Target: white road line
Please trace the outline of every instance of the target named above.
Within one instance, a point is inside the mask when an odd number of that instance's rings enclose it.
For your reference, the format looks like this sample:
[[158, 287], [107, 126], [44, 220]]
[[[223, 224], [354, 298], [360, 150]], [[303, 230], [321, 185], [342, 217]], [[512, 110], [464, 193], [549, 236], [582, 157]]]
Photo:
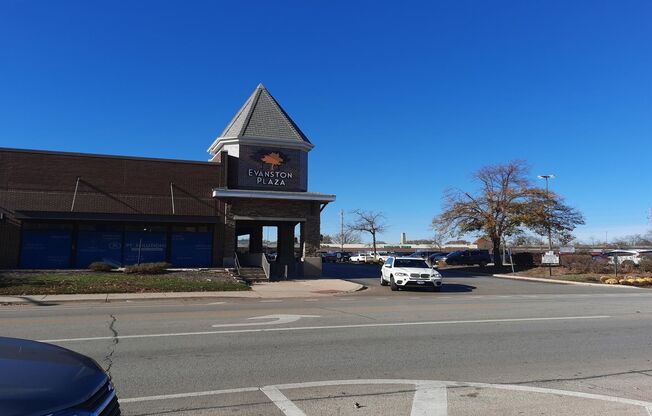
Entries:
[[319, 301], [319, 299], [304, 299], [304, 302], [315, 302]]
[[212, 302], [210, 303], [206, 304], [208, 305], [218, 305], [228, 303], [226, 302]]
[[278, 389], [272, 386], [268, 386], [260, 389], [286, 416], [306, 416], [304, 412], [301, 410]]
[[460, 324], [506, 323], [517, 322], [532, 322], [574, 320], [605, 319], [612, 317], [605, 315], [596, 315], [592, 316], [576, 316], [554, 317], [520, 318], [473, 320], [439, 321], [407, 322], [360, 324], [316, 326], [269, 328], [230, 330], [207, 331], [172, 333], [145, 334], [131, 335], [123, 335], [116, 337], [108, 336], [38, 340], [42, 342], [55, 343], [72, 342], [123, 339], [157, 338], [166, 337], [192, 336], [203, 335], [231, 334], [263, 332], [272, 332], [331, 329], [366, 328], [381, 327], [420, 326]]
[[417, 384], [413, 400], [411, 412], [411, 416], [447, 416], [447, 394], [446, 387], [440, 383], [427, 383], [425, 384]]
[[652, 416], [652, 407], [646, 407], [646, 408], [648, 415], [648, 416]]
[[262, 300], [258, 302], [262, 303], [280, 303], [284, 301], [281, 300]]
[[340, 301], [353, 301], [357, 299], [354, 298], [336, 298]]
[[384, 384], [391, 385], [414, 385], [416, 390], [420, 386], [457, 387], [475, 387], [484, 388], [558, 395], [564, 396], [598, 400], [642, 407], [646, 408], [651, 415], [652, 403], [640, 400], [581, 392], [516, 385], [482, 383], [426, 380], [382, 379], [354, 379], [352, 380], [334, 380], [283, 384], [260, 387], [254, 387], [207, 391], [131, 398], [121, 399], [120, 403], [128, 403], [203, 396], [235, 393], [252, 392], [271, 388], [277, 390], [282, 390], [351, 385], [380, 385]]
[[215, 395], [235, 393], [253, 392], [261, 390], [257, 387], [253, 387], [249, 388], [241, 388], [218, 390], [195, 392], [173, 394], [161, 395], [148, 396], [132, 398], [120, 399], [120, 403], [131, 403], [149, 401], [154, 401], [171, 399], [195, 397]]

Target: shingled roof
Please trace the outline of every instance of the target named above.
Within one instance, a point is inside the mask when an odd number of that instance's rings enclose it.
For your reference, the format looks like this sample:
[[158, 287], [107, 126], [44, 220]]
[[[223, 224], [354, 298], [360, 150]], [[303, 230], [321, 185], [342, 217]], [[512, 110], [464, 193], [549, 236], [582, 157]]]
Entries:
[[288, 139], [293, 139], [310, 143], [308, 139], [294, 122], [263, 85], [259, 84], [255, 90], [235, 116], [222, 133], [219, 138], [258, 137]]

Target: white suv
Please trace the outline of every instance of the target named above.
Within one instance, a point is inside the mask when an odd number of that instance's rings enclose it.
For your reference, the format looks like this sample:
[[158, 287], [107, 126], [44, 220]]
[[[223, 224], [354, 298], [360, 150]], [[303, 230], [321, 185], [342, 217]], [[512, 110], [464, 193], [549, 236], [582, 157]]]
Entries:
[[392, 291], [407, 287], [426, 287], [434, 291], [440, 291], [443, 283], [441, 274], [437, 270], [429, 267], [425, 260], [411, 257], [389, 257], [382, 267], [381, 270], [380, 285], [385, 286], [389, 285]]

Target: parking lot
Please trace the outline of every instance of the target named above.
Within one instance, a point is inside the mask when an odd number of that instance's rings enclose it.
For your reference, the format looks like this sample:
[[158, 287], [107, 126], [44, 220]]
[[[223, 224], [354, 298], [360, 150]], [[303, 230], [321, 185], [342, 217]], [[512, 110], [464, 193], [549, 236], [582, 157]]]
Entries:
[[[360, 292], [358, 296], [373, 296], [381, 294], [385, 296], [439, 296], [445, 295], [449, 296], [465, 294], [470, 295], [518, 295], [604, 293], [606, 291], [610, 291], [614, 288], [566, 285], [551, 283], [535, 283], [524, 281], [497, 278], [479, 273], [465, 273], [444, 269], [440, 271], [444, 279], [444, 284], [440, 293], [433, 293], [422, 290], [402, 290], [398, 292], [391, 292], [389, 288], [380, 286], [379, 280], [380, 272], [380, 265], [346, 263], [323, 263], [323, 277], [337, 278], [349, 280], [366, 285], [368, 290]], [[618, 289], [628, 291], [637, 289], [623, 288]]]

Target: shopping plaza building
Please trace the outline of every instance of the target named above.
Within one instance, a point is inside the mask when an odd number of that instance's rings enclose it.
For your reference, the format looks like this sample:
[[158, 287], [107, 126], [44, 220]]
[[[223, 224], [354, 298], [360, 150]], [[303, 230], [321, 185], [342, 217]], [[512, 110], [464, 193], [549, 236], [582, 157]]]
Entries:
[[[320, 275], [321, 261], [317, 254], [320, 246], [320, 213], [336, 196], [308, 191], [308, 155], [314, 146], [263, 85], [259, 85], [221, 134], [207, 149], [212, 158], [206, 162], [0, 148], [0, 267], [33, 269], [86, 268], [97, 260], [119, 266], [138, 263], [166, 261], [177, 267], [232, 267], [238, 264], [264, 267], [268, 276]], [[263, 227], [277, 227], [277, 260], [269, 265], [263, 251]], [[247, 235], [249, 242], [248, 249], [236, 254], [238, 237]]]

